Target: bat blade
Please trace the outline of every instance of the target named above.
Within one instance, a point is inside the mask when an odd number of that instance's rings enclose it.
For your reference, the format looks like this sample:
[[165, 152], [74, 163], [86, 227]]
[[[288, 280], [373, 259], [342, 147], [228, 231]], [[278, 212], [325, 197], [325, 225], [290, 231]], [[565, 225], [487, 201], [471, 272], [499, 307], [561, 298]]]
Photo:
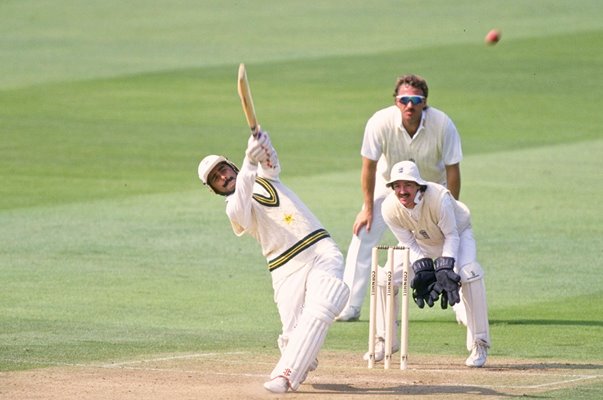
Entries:
[[238, 75], [238, 79], [237, 83], [238, 91], [244, 113], [251, 132], [254, 136], [258, 133], [259, 129], [256, 116], [255, 111], [254, 105], [248, 80], [245, 66], [242, 62], [239, 66]]

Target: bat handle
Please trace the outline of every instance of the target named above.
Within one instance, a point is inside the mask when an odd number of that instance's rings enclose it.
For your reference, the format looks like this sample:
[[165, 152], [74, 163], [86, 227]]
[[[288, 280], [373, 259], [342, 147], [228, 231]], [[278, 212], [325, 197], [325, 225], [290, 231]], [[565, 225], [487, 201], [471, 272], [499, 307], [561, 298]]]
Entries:
[[260, 131], [260, 129], [258, 125], [253, 126], [255, 127], [251, 127], [251, 134], [253, 137], [257, 137]]

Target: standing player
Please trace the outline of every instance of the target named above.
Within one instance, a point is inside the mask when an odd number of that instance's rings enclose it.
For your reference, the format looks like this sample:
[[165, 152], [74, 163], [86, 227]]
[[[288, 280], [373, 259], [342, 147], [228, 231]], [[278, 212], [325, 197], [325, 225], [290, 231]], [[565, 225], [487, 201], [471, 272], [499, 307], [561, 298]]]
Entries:
[[[350, 288], [350, 298], [347, 306], [337, 319], [341, 321], [353, 321], [358, 319], [368, 285], [371, 259], [371, 249], [378, 244], [387, 227], [381, 216], [381, 206], [385, 197], [391, 190], [385, 186], [392, 166], [399, 161], [412, 160], [416, 163], [425, 179], [446, 186], [455, 198], [459, 198], [461, 185], [460, 166], [462, 155], [460, 136], [452, 120], [443, 112], [427, 105], [428, 87], [424, 79], [416, 75], [404, 75], [397, 80], [394, 92], [394, 104], [375, 113], [366, 124], [361, 151], [362, 158], [361, 187], [363, 193], [364, 203], [353, 225], [353, 236], [347, 252], [344, 281]], [[463, 310], [459, 309], [457, 320], [463, 321]]]
[[[462, 302], [466, 310], [467, 333], [466, 342], [467, 348], [471, 353], [464, 363], [470, 367], [480, 367], [485, 364], [490, 343], [489, 328], [483, 269], [476, 259], [476, 245], [473, 235], [469, 209], [462, 203], [454, 198], [444, 186], [423, 180], [420, 175], [416, 164], [410, 161], [402, 161], [393, 166], [387, 186], [393, 189], [383, 202], [382, 213], [385, 222], [402, 245], [410, 249], [414, 278], [410, 281], [415, 301], [421, 309], [426, 303], [431, 307], [440, 295], [442, 308]], [[384, 321], [383, 316], [376, 321]], [[384, 307], [377, 307], [378, 312]]]
[[281, 357], [264, 386], [269, 392], [284, 393], [291, 389], [295, 391], [305, 379], [308, 373], [317, 367], [317, 356], [326, 336], [328, 328], [346, 304], [350, 289], [342, 282], [343, 266], [343, 256], [333, 240], [318, 220], [299, 198], [279, 180], [280, 166], [278, 158], [267, 133], [260, 131], [256, 137], [250, 136], [245, 157], [240, 170], [223, 156], [209, 155], [199, 163], [198, 173], [201, 181], [215, 193], [226, 197], [226, 211], [235, 234], [241, 236], [246, 233], [255, 238], [260, 245], [271, 275], [275, 299], [282, 325], [282, 333], [277, 340], [281, 353]]

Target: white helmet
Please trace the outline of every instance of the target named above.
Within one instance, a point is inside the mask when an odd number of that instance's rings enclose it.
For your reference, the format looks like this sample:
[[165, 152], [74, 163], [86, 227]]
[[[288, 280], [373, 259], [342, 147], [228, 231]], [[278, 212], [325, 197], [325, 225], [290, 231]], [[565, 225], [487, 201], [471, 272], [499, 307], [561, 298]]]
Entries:
[[418, 167], [414, 162], [410, 161], [402, 161], [397, 163], [393, 166], [391, 170], [390, 179], [386, 184], [386, 186], [391, 187], [395, 182], [400, 180], [407, 181], [411, 181], [423, 186], [427, 185], [427, 182], [422, 179], [419, 173]]
[[198, 175], [203, 184], [207, 186], [215, 193], [220, 194], [214, 190], [212, 186], [207, 183], [208, 176], [214, 167], [223, 162], [225, 162], [233, 168], [238, 173], [238, 168], [231, 162], [226, 158], [222, 156], [214, 155], [208, 155], [201, 161], [198, 167]]

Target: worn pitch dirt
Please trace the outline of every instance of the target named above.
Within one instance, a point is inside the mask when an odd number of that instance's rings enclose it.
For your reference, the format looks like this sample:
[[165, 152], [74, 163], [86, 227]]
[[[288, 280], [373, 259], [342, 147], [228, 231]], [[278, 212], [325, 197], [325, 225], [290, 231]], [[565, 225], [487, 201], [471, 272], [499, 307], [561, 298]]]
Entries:
[[298, 391], [278, 396], [264, 390], [262, 384], [266, 381], [278, 354], [235, 353], [169, 354], [151, 359], [87, 365], [68, 365], [25, 371], [0, 373], [0, 399], [45, 399], [49, 400], [68, 399], [143, 399], [147, 400], [164, 399], [174, 400], [187, 399], [370, 399], [494, 399], [522, 396], [538, 396], [549, 391], [587, 384], [603, 383], [603, 364], [577, 364], [489, 358], [486, 368], [472, 369], [463, 366], [464, 359], [435, 356], [410, 358], [408, 370], [401, 371], [396, 362], [391, 370], [384, 370], [381, 362], [375, 369], [369, 370], [359, 354], [335, 352], [321, 352], [319, 368], [311, 374]]

